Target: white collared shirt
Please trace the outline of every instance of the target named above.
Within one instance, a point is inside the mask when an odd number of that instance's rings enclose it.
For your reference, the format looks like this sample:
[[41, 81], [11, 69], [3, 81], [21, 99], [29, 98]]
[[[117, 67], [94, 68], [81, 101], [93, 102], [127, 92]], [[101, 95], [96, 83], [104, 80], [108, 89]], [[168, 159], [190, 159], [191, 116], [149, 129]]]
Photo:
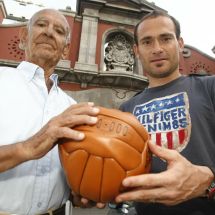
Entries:
[[[15, 143], [26, 140], [40, 130], [52, 117], [57, 115], [76, 102], [59, 88], [57, 86], [57, 75], [53, 74], [50, 78], [54, 83], [49, 93], [45, 84], [44, 73], [43, 69], [33, 64], [27, 62], [23, 62], [16, 68], [0, 67], [0, 146]], [[70, 192], [65, 179], [58, 155], [58, 147], [56, 146], [41, 159], [25, 162], [15, 167], [0, 174], [0, 212], [5, 212], [19, 214], [34, 214], [43, 213], [51, 208], [55, 209], [61, 206], [68, 198]]]

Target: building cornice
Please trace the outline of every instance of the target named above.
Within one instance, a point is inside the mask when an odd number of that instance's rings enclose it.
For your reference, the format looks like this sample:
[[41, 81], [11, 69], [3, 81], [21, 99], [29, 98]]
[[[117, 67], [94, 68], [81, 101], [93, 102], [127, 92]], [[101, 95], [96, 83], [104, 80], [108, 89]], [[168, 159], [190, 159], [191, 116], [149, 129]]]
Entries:
[[215, 57], [213, 57], [209, 55], [197, 48], [190, 45], [187, 45], [187, 43], [184, 47], [184, 49], [193, 50], [199, 52], [199, 53], [207, 58], [209, 58], [211, 60], [215, 61]]
[[[148, 87], [148, 81], [147, 77], [127, 72], [91, 72], [83, 70], [73, 70], [75, 69], [69, 67], [69, 62], [65, 61], [63, 61], [58, 63], [57, 67], [55, 69], [55, 73], [58, 74], [60, 82], [81, 84], [80, 85], [82, 89], [93, 86], [96, 87], [109, 87], [133, 90], [136, 91], [143, 90], [147, 85]], [[14, 67], [18, 67], [17, 66], [20, 62], [17, 61], [0, 59], [0, 66]]]

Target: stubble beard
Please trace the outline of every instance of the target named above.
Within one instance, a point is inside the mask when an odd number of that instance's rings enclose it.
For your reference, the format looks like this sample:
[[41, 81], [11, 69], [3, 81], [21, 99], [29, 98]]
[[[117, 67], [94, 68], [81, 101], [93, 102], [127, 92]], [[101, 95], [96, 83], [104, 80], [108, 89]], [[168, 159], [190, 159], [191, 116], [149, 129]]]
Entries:
[[[157, 79], [161, 78], [165, 78], [169, 76], [174, 73], [177, 69], [178, 67], [178, 63], [175, 63], [174, 65], [167, 70], [165, 71], [160, 72], [153, 70], [151, 70], [147, 71], [147, 74], [153, 78], [159, 78]], [[159, 65], [158, 66], [159, 68]]]

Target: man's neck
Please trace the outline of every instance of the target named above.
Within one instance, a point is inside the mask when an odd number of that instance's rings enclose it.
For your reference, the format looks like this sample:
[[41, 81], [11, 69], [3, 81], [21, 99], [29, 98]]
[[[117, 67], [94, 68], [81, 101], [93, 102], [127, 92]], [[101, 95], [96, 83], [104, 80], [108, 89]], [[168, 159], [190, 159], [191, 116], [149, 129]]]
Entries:
[[53, 84], [54, 83], [50, 80], [50, 76], [54, 73], [54, 70], [56, 65], [50, 64], [50, 60], [47, 64], [47, 61], [42, 60], [38, 59], [37, 62], [32, 61], [28, 61], [35, 64], [41, 67], [44, 71], [45, 80], [48, 91], [50, 90]]
[[49, 78], [47, 79], [46, 80], [46, 84], [48, 92], [50, 91], [53, 84], [53, 81]]
[[181, 75], [178, 71], [177, 73], [173, 73], [167, 77], [161, 78], [148, 77], [149, 81], [149, 85], [148, 88], [156, 87], [164, 85], [180, 77]]

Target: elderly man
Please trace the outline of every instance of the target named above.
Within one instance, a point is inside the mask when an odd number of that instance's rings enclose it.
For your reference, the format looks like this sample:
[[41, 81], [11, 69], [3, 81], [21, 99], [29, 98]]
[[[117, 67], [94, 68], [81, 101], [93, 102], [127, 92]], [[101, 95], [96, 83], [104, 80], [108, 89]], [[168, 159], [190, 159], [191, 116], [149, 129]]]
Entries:
[[53, 212], [53, 214], [65, 214], [65, 203], [69, 197], [70, 191], [67, 185], [60, 163], [56, 143], [59, 138], [65, 137], [80, 140], [84, 138], [84, 134], [71, 129], [75, 126], [81, 124], [92, 124], [96, 123], [99, 110], [91, 103], [78, 104], [61, 90], [57, 85], [57, 75], [53, 74], [55, 67], [60, 59], [65, 59], [69, 51], [70, 33], [70, 29], [65, 17], [55, 10], [50, 9], [46, 9], [38, 12], [30, 19], [27, 28], [22, 29], [20, 41], [25, 49], [25, 57], [26, 61], [21, 62], [17, 68], [0, 67], [0, 128], [1, 132], [0, 139], [0, 214], [41, 214]]

